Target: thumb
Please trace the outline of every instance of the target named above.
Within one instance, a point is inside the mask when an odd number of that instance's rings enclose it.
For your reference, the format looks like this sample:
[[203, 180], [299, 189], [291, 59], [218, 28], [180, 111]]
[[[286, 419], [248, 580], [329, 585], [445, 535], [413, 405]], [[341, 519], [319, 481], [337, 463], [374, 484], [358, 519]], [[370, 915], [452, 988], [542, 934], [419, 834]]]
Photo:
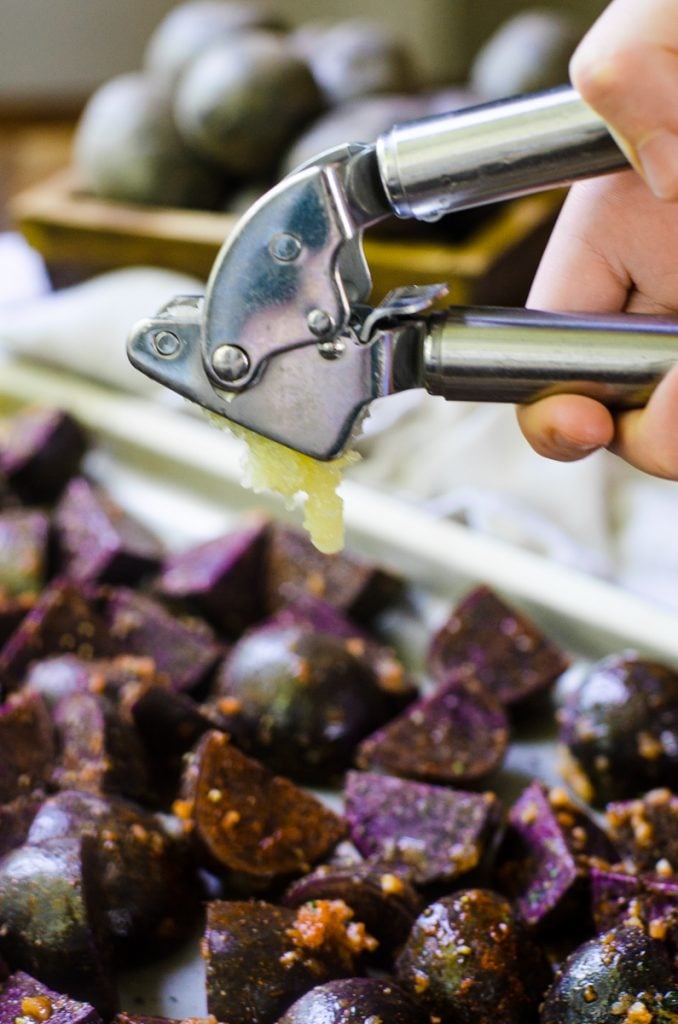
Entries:
[[676, 0], [644, 0], [641, 10], [636, 0], [613, 0], [579, 45], [571, 61], [570, 72], [573, 84], [585, 99], [606, 121], [631, 162], [659, 198], [678, 200], [678, 21]]

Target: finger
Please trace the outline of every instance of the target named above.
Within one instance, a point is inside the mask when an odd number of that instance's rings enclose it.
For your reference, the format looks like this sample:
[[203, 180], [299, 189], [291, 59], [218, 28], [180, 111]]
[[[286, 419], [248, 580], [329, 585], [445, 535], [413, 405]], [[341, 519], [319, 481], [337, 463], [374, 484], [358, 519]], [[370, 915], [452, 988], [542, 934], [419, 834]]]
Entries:
[[658, 197], [673, 200], [678, 199], [678, 104], [674, 103], [678, 90], [678, 28], [675, 0], [644, 0], [640, 10], [637, 0], [613, 0], [581, 42], [571, 61], [570, 72], [573, 83], [582, 95], [610, 125], [634, 165], [638, 169]]
[[622, 190], [633, 172], [582, 183], [571, 189], [549, 239], [533, 282], [527, 304], [533, 308], [561, 311], [602, 312], [616, 311], [624, 308], [631, 280], [614, 249], [609, 243], [615, 219], [609, 192], [616, 181]]
[[617, 418], [616, 431], [610, 449], [637, 468], [655, 476], [678, 481], [678, 367], [676, 365], [657, 387], [646, 408], [623, 414]]
[[610, 445], [615, 435], [615, 426], [613, 418], [609, 411], [597, 401], [583, 396], [569, 395], [560, 395], [546, 398], [533, 404], [519, 407], [517, 411], [519, 425], [525, 437], [538, 454], [558, 461], [569, 462], [578, 460], [598, 449]]

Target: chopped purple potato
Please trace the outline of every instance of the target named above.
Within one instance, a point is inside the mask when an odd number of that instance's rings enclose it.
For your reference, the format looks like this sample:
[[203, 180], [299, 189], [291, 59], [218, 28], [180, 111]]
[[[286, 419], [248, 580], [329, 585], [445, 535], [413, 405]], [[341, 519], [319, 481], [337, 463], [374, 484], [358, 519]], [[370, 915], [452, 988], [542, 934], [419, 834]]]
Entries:
[[57, 655], [32, 663], [24, 682], [29, 689], [40, 694], [49, 708], [53, 709], [60, 700], [77, 693], [104, 694], [115, 697], [131, 684], [145, 684], [155, 681], [155, 667], [152, 659], [122, 655], [109, 659], [85, 660], [72, 655]]
[[25, 504], [49, 502], [57, 498], [67, 483], [77, 472], [88, 443], [84, 430], [70, 414], [62, 410], [46, 408], [29, 408], [11, 418], [9, 434], [5, 437], [0, 457], [0, 466], [13, 490]]
[[568, 658], [526, 615], [509, 606], [487, 586], [480, 586], [470, 592], [458, 604], [449, 618], [432, 638], [429, 655], [429, 665], [435, 677], [444, 678], [452, 669], [465, 671], [478, 680], [505, 705], [516, 704], [548, 689], [570, 664]]
[[350, 642], [348, 649], [357, 656], [366, 658], [376, 675], [378, 684], [392, 706], [394, 715], [406, 707], [418, 694], [418, 686], [405, 670], [402, 662], [391, 648], [375, 640], [370, 632], [355, 623], [337, 608], [326, 601], [309, 593], [301, 593], [276, 613], [272, 621], [285, 625], [293, 624], [304, 625], [320, 633], [330, 634]]
[[109, 629], [92, 601], [71, 582], [56, 579], [45, 588], [34, 607], [30, 610], [0, 652], [0, 676], [11, 689], [20, 685], [33, 663], [54, 655], [72, 654], [84, 660], [114, 656], [120, 651], [120, 645], [110, 634]]
[[493, 793], [470, 793], [374, 773], [351, 771], [347, 773], [344, 791], [345, 815], [353, 842], [363, 856], [406, 870], [412, 883], [419, 885], [457, 881], [478, 867], [495, 836], [501, 815], [499, 800]]
[[60, 700], [53, 712], [53, 718], [59, 741], [60, 754], [53, 775], [53, 782], [59, 789], [78, 789], [93, 793], [117, 793], [146, 802], [152, 800], [153, 794], [149, 761], [141, 740], [132, 723], [126, 719], [113, 701], [108, 696], [92, 693], [74, 693]]
[[608, 804], [605, 811], [605, 816], [611, 837], [624, 860], [631, 864], [637, 873], [660, 871], [678, 876], [678, 795], [667, 788], [660, 788], [648, 792], [639, 799]]
[[220, 633], [230, 638], [234, 638], [265, 616], [263, 587], [264, 573], [264, 560], [269, 530], [268, 524], [264, 523], [239, 529], [167, 557], [155, 582], [155, 590], [163, 598], [188, 602]]
[[311, 1024], [316, 1021], [325, 1024], [362, 1024], [384, 1022], [391, 1024], [426, 1024], [428, 1017], [414, 998], [406, 993], [392, 981], [375, 978], [347, 978], [339, 979], [316, 986], [295, 1002], [279, 1020], [277, 1024]]
[[598, 933], [604, 933], [623, 922], [628, 914], [631, 905], [638, 897], [641, 887], [640, 879], [632, 872], [625, 869], [620, 865], [611, 866], [594, 864], [590, 871], [591, 901], [594, 924]]
[[583, 944], [574, 951], [560, 967], [555, 980], [546, 995], [540, 1015], [540, 1024], [600, 1024], [618, 1019], [626, 1024], [670, 1023], [678, 1007], [678, 991], [676, 975], [665, 947], [648, 936], [643, 929], [635, 926], [614, 929]]
[[435, 901], [424, 910], [415, 923], [405, 946], [396, 963], [396, 979], [405, 990], [419, 997], [424, 1005], [441, 1020], [464, 1024], [524, 1024], [536, 1021], [538, 1007], [551, 975], [545, 954], [530, 938], [514, 916], [509, 902], [490, 890], [466, 889]]
[[415, 919], [423, 908], [423, 899], [408, 880], [405, 873], [394, 870], [391, 865], [364, 861], [345, 866], [328, 864], [322, 865], [309, 874], [292, 883], [284, 892], [281, 902], [286, 906], [294, 907], [317, 900], [341, 900], [353, 909], [356, 920], [363, 922], [369, 933], [377, 939], [378, 945], [375, 955], [377, 962], [385, 966], [405, 941]]
[[200, 895], [195, 880], [188, 839], [178, 821], [148, 811], [130, 801], [115, 796], [105, 797], [71, 789], [47, 798], [35, 816], [28, 833], [28, 843], [36, 847], [85, 835], [91, 840], [90, 859], [97, 871], [99, 905], [103, 916], [99, 927], [115, 948], [118, 956], [129, 960], [149, 945], [157, 954], [169, 948], [185, 935], [187, 927], [193, 923]]
[[357, 622], [369, 621], [382, 611], [402, 598], [404, 584], [400, 577], [346, 552], [330, 555], [319, 553], [305, 534], [280, 524], [273, 524], [269, 544], [266, 573], [266, 594], [268, 611], [273, 612], [309, 593], [340, 609]]
[[458, 675], [450, 678], [430, 694], [409, 705], [404, 711], [361, 742], [356, 753], [355, 763], [361, 769], [376, 770], [421, 781], [462, 786], [484, 779], [497, 769], [503, 760], [508, 746], [510, 727], [503, 705], [474, 678]]
[[75, 693], [89, 692], [92, 662], [81, 659], [71, 654], [48, 656], [31, 664], [25, 678], [25, 684], [30, 690], [39, 694], [49, 708], [53, 709], [60, 700]]
[[69, 482], [54, 512], [54, 527], [60, 558], [59, 573], [79, 583], [100, 582], [133, 585], [143, 577], [156, 570], [162, 560], [163, 548], [159, 541], [149, 530], [83, 477], [76, 477]]
[[0, 595], [0, 650], [10, 639], [28, 613], [35, 605], [37, 599], [29, 595], [16, 598], [8, 598]]
[[507, 828], [498, 856], [497, 877], [502, 887], [512, 899], [518, 919], [532, 927], [547, 923], [553, 926], [555, 916], [560, 924], [569, 912], [572, 921], [586, 918], [590, 900], [588, 881], [592, 863], [610, 863], [616, 859], [616, 852], [605, 833], [597, 826], [592, 817], [574, 803], [563, 788], [548, 789], [542, 782], [534, 781], [522, 792], [509, 811]]
[[591, 888], [593, 916], [597, 932], [603, 933], [620, 926], [641, 926], [651, 938], [666, 945], [678, 966], [678, 878], [671, 874], [648, 874], [638, 875], [619, 866], [608, 868], [593, 866], [591, 873]]
[[632, 798], [650, 789], [671, 786], [678, 777], [678, 672], [668, 666], [642, 658], [636, 653], [628, 651], [605, 658], [594, 664], [566, 700], [558, 715], [560, 741], [564, 750], [563, 773], [578, 795], [587, 802], [596, 805]]
[[224, 653], [223, 645], [218, 642], [211, 627], [202, 620], [174, 615], [155, 599], [125, 587], [101, 588], [104, 601], [104, 617], [110, 629], [110, 634], [120, 650], [130, 655], [152, 657], [158, 676], [166, 678], [177, 691], [189, 691], [202, 683]]
[[[34, 789], [31, 793], [17, 797], [13, 800], [0, 805], [0, 858], [12, 850], [22, 845], [27, 839], [31, 825], [45, 798], [45, 793]], [[2, 972], [0, 968], [0, 977]]]
[[266, 764], [271, 770], [300, 782], [323, 784], [349, 765], [358, 741], [388, 717], [390, 706], [367, 659], [355, 653], [350, 640], [313, 630], [309, 625], [290, 623], [285, 625], [275, 620], [249, 630], [236, 642], [217, 673], [212, 694], [216, 699], [225, 698], [232, 710], [225, 726], [240, 747]]
[[306, 872], [329, 853], [346, 834], [346, 826], [343, 820], [313, 796], [297, 787], [288, 779], [274, 775], [258, 762], [237, 750], [223, 733], [210, 731], [201, 740], [186, 766], [181, 799], [175, 807], [175, 813], [191, 822], [193, 838], [208, 866], [219, 873], [231, 873], [244, 882], [269, 884], [275, 879], [286, 879]]
[[373, 944], [371, 938], [353, 918], [351, 910], [340, 901], [318, 901], [293, 909], [258, 901], [215, 901], [208, 905], [207, 924], [202, 946], [207, 972], [207, 1004], [209, 1012], [218, 1020], [236, 1024], [274, 1024], [294, 1001], [317, 984], [357, 973], [356, 964], [363, 949]]
[[0, 862], [0, 950], [14, 969], [19, 969], [41, 979], [44, 983], [77, 999], [92, 1003], [104, 1017], [116, 1008], [109, 948], [105, 940], [104, 918], [100, 900], [99, 871], [94, 858], [94, 844], [90, 837], [57, 839], [38, 845], [27, 843], [7, 854]]
[[6, 599], [28, 597], [35, 599], [44, 585], [48, 569], [48, 548], [50, 533], [50, 519], [43, 511], [25, 509], [13, 509], [0, 512], [0, 592]]
[[183, 763], [183, 756], [195, 745], [205, 732], [219, 726], [205, 704], [199, 704], [186, 693], [174, 691], [171, 687], [154, 680], [131, 682], [122, 688], [120, 696], [121, 705], [134, 724], [148, 754], [162, 789], [167, 790], [167, 785], [162, 786], [163, 778], [170, 790], [175, 793]]
[[0, 803], [6, 803], [20, 796], [45, 787], [51, 775], [56, 754], [54, 731], [47, 708], [39, 694], [23, 691], [18, 691], [9, 695], [6, 701], [0, 705]]
[[67, 995], [53, 990], [23, 971], [16, 971], [0, 985], [0, 1024], [15, 1024], [20, 1021], [24, 1024], [36, 1024], [49, 1020], [51, 1024], [103, 1024], [100, 1015], [91, 1004], [74, 999]]

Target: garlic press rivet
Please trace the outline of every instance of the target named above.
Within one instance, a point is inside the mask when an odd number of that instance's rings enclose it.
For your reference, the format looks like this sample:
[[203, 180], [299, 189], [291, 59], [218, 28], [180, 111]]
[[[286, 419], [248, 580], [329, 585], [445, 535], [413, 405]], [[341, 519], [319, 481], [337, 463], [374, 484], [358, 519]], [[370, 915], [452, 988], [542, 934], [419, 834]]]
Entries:
[[302, 244], [300, 240], [297, 236], [287, 232], [281, 232], [273, 237], [269, 244], [269, 250], [274, 259], [278, 262], [293, 262], [300, 256], [302, 249]]
[[309, 313], [307, 317], [307, 325], [312, 334], [317, 337], [323, 337], [333, 332], [335, 328], [334, 320], [328, 312], [319, 308], [314, 308]]
[[234, 383], [246, 375], [250, 367], [250, 362], [246, 352], [237, 346], [229, 344], [223, 344], [214, 350], [212, 357], [212, 368], [220, 379], [228, 383]]
[[159, 355], [165, 358], [170, 358], [174, 356], [178, 353], [180, 346], [180, 340], [174, 333], [167, 331], [158, 331], [153, 337], [153, 344], [156, 351]]

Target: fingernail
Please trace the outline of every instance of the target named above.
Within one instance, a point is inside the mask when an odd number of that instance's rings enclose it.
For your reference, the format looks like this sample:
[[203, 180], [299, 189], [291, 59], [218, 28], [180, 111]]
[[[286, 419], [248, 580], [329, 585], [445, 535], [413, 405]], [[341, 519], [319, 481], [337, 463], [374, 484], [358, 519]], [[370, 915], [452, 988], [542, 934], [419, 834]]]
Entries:
[[578, 440], [556, 431], [551, 434], [551, 439], [555, 449], [563, 457], [568, 457], [575, 458], [584, 456], [598, 450], [601, 446], [597, 443], [592, 443]]
[[637, 152], [643, 176], [652, 190], [659, 198], [667, 200], [678, 200], [678, 135], [665, 130], [660, 130], [644, 141], [638, 148]]

